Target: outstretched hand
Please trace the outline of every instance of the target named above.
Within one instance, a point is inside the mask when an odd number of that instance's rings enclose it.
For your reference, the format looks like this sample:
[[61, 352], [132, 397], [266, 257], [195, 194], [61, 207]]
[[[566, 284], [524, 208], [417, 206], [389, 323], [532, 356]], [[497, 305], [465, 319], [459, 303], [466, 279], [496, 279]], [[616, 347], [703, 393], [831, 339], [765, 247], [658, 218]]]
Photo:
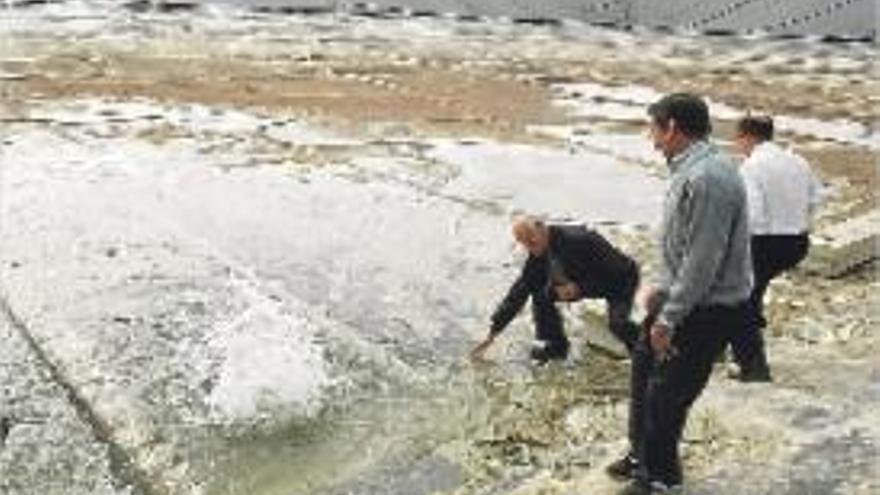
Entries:
[[470, 355], [471, 359], [475, 361], [479, 361], [484, 360], [484, 356], [487, 349], [491, 346], [494, 341], [494, 335], [490, 335], [482, 341], [471, 351]]

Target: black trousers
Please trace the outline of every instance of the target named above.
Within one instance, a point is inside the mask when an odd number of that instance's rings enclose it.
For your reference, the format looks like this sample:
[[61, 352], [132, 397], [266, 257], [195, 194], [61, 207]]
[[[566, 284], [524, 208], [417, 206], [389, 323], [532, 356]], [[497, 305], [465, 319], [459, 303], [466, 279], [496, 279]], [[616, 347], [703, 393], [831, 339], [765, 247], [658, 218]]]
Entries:
[[[629, 352], [633, 352], [641, 327], [630, 319], [636, 291], [639, 284], [639, 278], [638, 271], [634, 271], [627, 280], [624, 291], [618, 296], [606, 298], [608, 321], [608, 327], [612, 334], [625, 345]], [[536, 332], [536, 339], [545, 342], [549, 346], [568, 346], [568, 340], [564, 331], [562, 318], [556, 305], [556, 301], [551, 286], [531, 294], [532, 314]]]
[[754, 274], [754, 285], [749, 301], [747, 317], [744, 327], [732, 336], [731, 343], [734, 359], [743, 372], [758, 371], [767, 371], [768, 367], [765, 345], [762, 329], [768, 324], [764, 315], [763, 300], [770, 282], [781, 273], [794, 267], [806, 257], [809, 249], [809, 239], [807, 233], [797, 235], [771, 235], [751, 236], [751, 249]]
[[645, 330], [638, 342], [631, 362], [631, 398], [629, 416], [629, 436], [632, 455], [638, 459], [641, 477], [647, 481], [660, 481], [672, 485], [682, 483], [682, 473], [679, 446], [689, 410], [708, 382], [715, 361], [725, 348], [731, 333], [741, 327], [746, 310], [746, 302], [736, 306], [715, 306], [696, 308], [676, 330], [672, 342], [678, 352], [674, 357], [662, 362], [654, 357], [647, 332], [654, 319], [649, 316], [644, 325]]

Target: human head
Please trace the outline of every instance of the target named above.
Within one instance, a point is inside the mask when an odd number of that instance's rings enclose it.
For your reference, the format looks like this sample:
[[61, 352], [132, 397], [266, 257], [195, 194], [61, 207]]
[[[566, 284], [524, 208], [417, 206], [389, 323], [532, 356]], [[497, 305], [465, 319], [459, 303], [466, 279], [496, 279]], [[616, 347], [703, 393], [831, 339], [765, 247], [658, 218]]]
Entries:
[[663, 97], [648, 107], [648, 114], [651, 120], [651, 136], [655, 149], [663, 153], [666, 158], [670, 159], [685, 149], [691, 142], [707, 138], [711, 131], [711, 124], [707, 104], [698, 96], [688, 93], [673, 93]]
[[768, 116], [757, 116], [747, 115], [737, 123], [737, 133], [735, 139], [735, 143], [738, 150], [747, 156], [750, 155], [756, 146], [766, 141], [772, 141], [774, 134], [774, 124], [772, 118]]
[[544, 254], [549, 246], [549, 230], [546, 224], [541, 220], [531, 216], [520, 216], [515, 219], [512, 225], [512, 233], [517, 242], [529, 251], [529, 253], [535, 256], [540, 256]]

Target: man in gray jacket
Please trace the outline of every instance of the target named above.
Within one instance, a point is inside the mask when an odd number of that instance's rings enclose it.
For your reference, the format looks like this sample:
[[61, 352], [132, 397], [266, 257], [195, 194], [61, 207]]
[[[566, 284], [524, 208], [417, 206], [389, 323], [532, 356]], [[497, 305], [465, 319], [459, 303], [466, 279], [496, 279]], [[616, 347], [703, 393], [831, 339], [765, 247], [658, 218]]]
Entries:
[[611, 476], [630, 481], [621, 494], [637, 495], [667, 492], [682, 484], [682, 472], [678, 448], [689, 410], [707, 383], [714, 364], [733, 332], [741, 330], [752, 282], [745, 186], [732, 160], [708, 140], [711, 129], [708, 108], [703, 100], [691, 94], [679, 93], [666, 96], [650, 106], [651, 134], [655, 148], [663, 153], [672, 173], [665, 201], [661, 234], [661, 281], [646, 292], [646, 305], [650, 316], [645, 323], [645, 332], [632, 357], [630, 425], [630, 453], [606, 469]]

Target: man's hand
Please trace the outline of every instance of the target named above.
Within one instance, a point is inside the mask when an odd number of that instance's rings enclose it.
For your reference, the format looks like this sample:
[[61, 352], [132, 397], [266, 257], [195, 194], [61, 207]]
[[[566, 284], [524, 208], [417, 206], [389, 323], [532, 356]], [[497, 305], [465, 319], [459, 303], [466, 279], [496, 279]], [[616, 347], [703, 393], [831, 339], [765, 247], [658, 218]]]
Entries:
[[494, 334], [491, 334], [482, 341], [471, 351], [470, 356], [472, 360], [479, 361], [484, 359], [484, 355], [487, 350], [492, 344], [494, 342], [495, 336]]
[[567, 282], [569, 283], [553, 286], [558, 300], [564, 302], [571, 302], [580, 299], [581, 296], [579, 287], [574, 282]]
[[678, 352], [676, 348], [672, 345], [672, 333], [669, 327], [659, 322], [652, 325], [650, 332], [650, 341], [652, 349], [656, 358], [661, 361], [665, 361], [675, 356]]
[[646, 313], [654, 313], [658, 311], [662, 299], [659, 287], [652, 285], [648, 285], [640, 288], [636, 298], [639, 305], [645, 309]]

